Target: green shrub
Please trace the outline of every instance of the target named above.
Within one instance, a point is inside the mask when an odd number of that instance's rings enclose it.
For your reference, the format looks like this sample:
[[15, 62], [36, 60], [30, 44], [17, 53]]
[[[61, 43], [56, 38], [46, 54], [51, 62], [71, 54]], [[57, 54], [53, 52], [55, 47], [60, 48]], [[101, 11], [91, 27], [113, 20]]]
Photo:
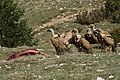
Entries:
[[29, 46], [33, 45], [34, 41], [33, 38], [34, 34], [32, 33], [32, 29], [27, 26], [26, 21], [27, 20], [22, 20], [20, 19], [23, 14], [24, 14], [24, 10], [18, 7], [16, 3], [14, 3], [14, 0], [0, 0], [0, 45], [6, 47], [15, 47], [23, 45], [29, 45]]
[[92, 8], [88, 9], [90, 8], [82, 10], [81, 10], [77, 16], [77, 22], [79, 22], [81, 24], [87, 24], [87, 25], [91, 24], [102, 21], [103, 19], [103, 14], [99, 8]]
[[105, 9], [105, 17], [107, 20], [108, 18], [110, 22], [119, 23], [120, 23], [120, 0], [102, 0], [104, 1]]
[[116, 28], [115, 28], [110, 32], [112, 36], [116, 43], [120, 42], [120, 27]]

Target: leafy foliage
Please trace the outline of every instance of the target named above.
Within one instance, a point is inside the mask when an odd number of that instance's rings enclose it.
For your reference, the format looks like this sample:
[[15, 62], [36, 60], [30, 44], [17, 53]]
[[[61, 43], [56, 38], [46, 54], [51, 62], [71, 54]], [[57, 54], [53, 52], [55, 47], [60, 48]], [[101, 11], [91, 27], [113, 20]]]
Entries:
[[120, 27], [116, 28], [114, 28], [111, 32], [112, 35], [116, 43], [120, 42]]
[[18, 7], [16, 3], [14, 3], [14, 0], [0, 0], [0, 45], [6, 47], [15, 47], [19, 45], [29, 45], [29, 46], [33, 44], [34, 40], [33, 41], [33, 36], [34, 34], [32, 33], [32, 29], [27, 26], [26, 20], [22, 20], [20, 19], [23, 14], [24, 14], [24, 10]]
[[77, 22], [81, 23], [82, 24], [89, 24], [87, 25], [91, 24], [102, 21], [103, 19], [103, 13], [101, 11], [101, 7], [100, 9], [98, 8], [91, 8], [89, 9], [90, 8], [81, 10], [77, 16]]
[[104, 5], [105, 3], [105, 13], [106, 15], [104, 16], [112, 22], [120, 23], [120, 0], [103, 0], [105, 1]]

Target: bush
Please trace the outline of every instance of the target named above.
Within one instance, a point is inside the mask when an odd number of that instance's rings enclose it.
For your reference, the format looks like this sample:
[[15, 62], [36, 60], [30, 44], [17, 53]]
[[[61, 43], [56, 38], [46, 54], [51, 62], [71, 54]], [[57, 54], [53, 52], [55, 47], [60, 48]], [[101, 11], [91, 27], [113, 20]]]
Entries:
[[105, 9], [105, 18], [110, 20], [112, 22], [116, 23], [120, 23], [120, 0], [102, 0], [104, 1]]
[[103, 19], [103, 14], [99, 8], [94, 8], [88, 9], [90, 8], [82, 10], [81, 10], [77, 16], [77, 22], [81, 23], [82, 24], [87, 24], [87, 25], [91, 24], [102, 21]]
[[14, 3], [14, 0], [0, 0], [0, 45], [6, 47], [15, 47], [23, 45], [27, 45], [29, 46], [34, 45], [32, 44], [36, 41], [33, 40], [34, 33], [32, 33], [32, 29], [27, 26], [26, 20], [22, 20], [20, 19], [23, 14], [24, 14], [24, 10], [18, 7], [16, 3]]
[[120, 27], [116, 28], [115, 28], [110, 32], [112, 36], [116, 43], [119, 43], [120, 41]]

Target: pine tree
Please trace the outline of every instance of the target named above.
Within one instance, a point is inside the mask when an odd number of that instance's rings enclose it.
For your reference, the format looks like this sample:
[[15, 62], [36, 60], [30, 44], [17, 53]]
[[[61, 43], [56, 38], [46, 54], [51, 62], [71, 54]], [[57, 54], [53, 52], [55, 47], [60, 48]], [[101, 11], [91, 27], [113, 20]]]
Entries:
[[24, 10], [18, 7], [20, 6], [16, 5], [18, 4], [13, 1], [15, 0], [0, 0], [0, 45], [6, 47], [15, 47], [23, 45], [26, 45], [31, 46], [33, 44], [34, 40], [33, 38], [34, 34], [32, 34], [32, 29], [28, 27], [27, 22], [26, 24], [26, 20], [22, 20], [20, 19], [23, 14], [24, 14]]

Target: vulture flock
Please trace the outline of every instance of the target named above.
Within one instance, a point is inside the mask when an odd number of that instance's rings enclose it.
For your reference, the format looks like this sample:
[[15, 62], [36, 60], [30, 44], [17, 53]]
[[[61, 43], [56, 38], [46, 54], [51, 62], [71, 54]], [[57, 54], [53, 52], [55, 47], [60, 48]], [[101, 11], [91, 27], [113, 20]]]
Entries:
[[[55, 49], [57, 54], [60, 55], [66, 53], [64, 52], [70, 53], [73, 51], [70, 48], [71, 44], [75, 45], [76, 49], [77, 47], [78, 52], [84, 52], [88, 54], [92, 54], [93, 53], [93, 49], [91, 45], [93, 44], [97, 44], [100, 45], [101, 51], [101, 52], [106, 51], [106, 47], [107, 47], [109, 51], [116, 52], [116, 45], [113, 38], [112, 37], [109, 33], [109, 32], [103, 30], [99, 28], [94, 28], [96, 27], [92, 24], [89, 26], [88, 26], [85, 32], [84, 37], [82, 37], [78, 30], [79, 29], [75, 29], [71, 30], [68, 32], [57, 34], [55, 34], [53, 29], [51, 28], [47, 30], [52, 33], [52, 35], [51, 42]], [[9, 56], [7, 60], [9, 60], [13, 59], [18, 58], [25, 55], [33, 55], [38, 54], [47, 55], [41, 51], [40, 51], [36, 49], [25, 49], [27, 50], [23, 50], [21, 51], [15, 52], [11, 55]]]
[[48, 31], [52, 33], [52, 35], [51, 42], [55, 49], [57, 54], [59, 55], [64, 53], [65, 52], [70, 53], [73, 51], [70, 48], [71, 44], [75, 45], [75, 46], [78, 50], [78, 52], [84, 52], [90, 54], [88, 53], [92, 54], [93, 52], [91, 45], [93, 44], [97, 44], [100, 45], [101, 51], [101, 52], [106, 51], [106, 47], [110, 48], [107, 50], [114, 52], [116, 52], [116, 46], [114, 40], [110, 34], [109, 32], [105, 31], [100, 28], [94, 28], [96, 27], [92, 24], [89, 26], [88, 26], [85, 32], [84, 37], [82, 37], [80, 33], [79, 33], [77, 29], [69, 30], [71, 31], [59, 34], [55, 34], [53, 29], [51, 27]]

